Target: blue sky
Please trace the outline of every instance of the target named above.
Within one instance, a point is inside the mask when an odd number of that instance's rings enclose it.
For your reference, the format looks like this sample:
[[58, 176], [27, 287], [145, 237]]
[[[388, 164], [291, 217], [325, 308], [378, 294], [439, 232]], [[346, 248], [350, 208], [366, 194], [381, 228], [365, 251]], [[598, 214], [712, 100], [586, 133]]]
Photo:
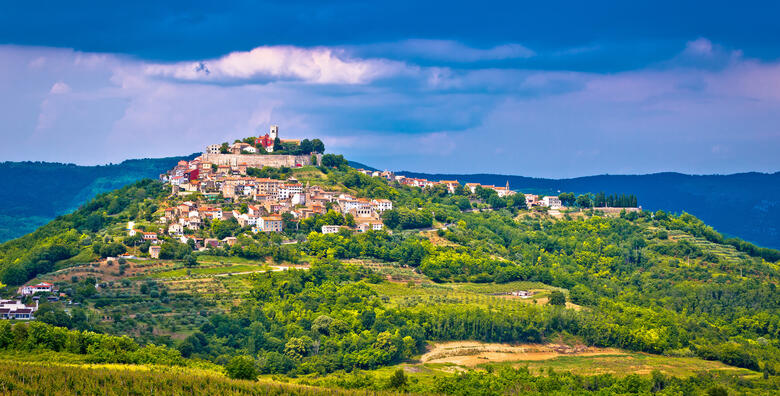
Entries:
[[776, 2], [741, 2], [738, 7], [726, 2], [592, 2], [520, 3], [394, 2], [386, 4], [354, 1], [330, 2], [188, 2], [128, 2], [120, 5], [86, 2], [17, 2], [0, 13], [0, 138], [0, 160], [45, 160], [89, 164], [117, 162], [127, 158], [174, 155], [199, 151], [207, 144], [256, 134], [277, 123], [285, 137], [322, 137], [330, 151], [381, 168], [439, 172], [491, 172], [546, 177], [673, 171], [698, 174], [780, 170], [780, 24], [775, 23], [780, 7]]

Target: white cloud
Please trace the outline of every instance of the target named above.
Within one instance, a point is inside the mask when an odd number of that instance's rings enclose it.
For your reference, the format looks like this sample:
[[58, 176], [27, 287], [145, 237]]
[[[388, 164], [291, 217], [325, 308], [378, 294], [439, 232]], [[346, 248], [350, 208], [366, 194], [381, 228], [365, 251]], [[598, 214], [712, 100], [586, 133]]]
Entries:
[[708, 39], [704, 38], [700, 38], [688, 42], [684, 51], [684, 53], [691, 54], [699, 55], [703, 55], [707, 56], [713, 54], [713, 46], [712, 42]]
[[70, 86], [62, 81], [58, 81], [51, 87], [50, 92], [52, 94], [62, 94], [69, 93], [71, 90]]
[[157, 64], [147, 65], [144, 69], [147, 75], [169, 77], [174, 79], [207, 82], [229, 82], [233, 80], [269, 80], [290, 79], [319, 84], [365, 84], [379, 78], [388, 77], [403, 72], [405, 66], [399, 62], [377, 59], [350, 59], [340, 51], [329, 48], [303, 48], [287, 46], [264, 46], [245, 52], [234, 52], [216, 59], [194, 62], [184, 62], [172, 64]]

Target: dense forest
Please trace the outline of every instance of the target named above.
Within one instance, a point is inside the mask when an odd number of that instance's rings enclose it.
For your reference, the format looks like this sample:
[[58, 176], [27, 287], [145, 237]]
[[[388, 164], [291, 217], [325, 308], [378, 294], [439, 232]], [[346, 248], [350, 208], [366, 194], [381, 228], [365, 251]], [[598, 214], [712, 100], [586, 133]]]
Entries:
[[117, 164], [94, 166], [83, 166], [71, 164], [36, 162], [0, 162], [0, 180], [4, 180], [5, 186], [0, 192], [0, 200], [3, 204], [0, 208], [0, 242], [15, 238], [31, 232], [59, 215], [70, 212], [102, 192], [110, 191], [144, 178], [153, 178], [173, 167], [179, 160], [192, 159], [193, 155], [185, 157], [174, 157], [154, 159], [141, 159], [127, 160]]
[[[289, 217], [283, 234], [253, 234], [233, 221], [214, 220], [194, 237], [236, 237], [236, 244], [197, 251], [187, 244], [163, 237], [161, 259], [120, 263], [110, 269], [110, 279], [102, 279], [96, 269], [87, 265], [89, 276], [58, 277], [58, 286], [79, 307], [66, 309], [60, 304], [42, 304], [37, 323], [0, 326], [0, 350], [47, 350], [84, 356], [84, 361], [144, 365], [202, 366], [238, 379], [272, 378], [297, 379], [319, 386], [381, 390], [433, 391], [445, 394], [505, 394], [521, 390], [539, 394], [580, 392], [689, 394], [736, 391], [769, 394], [780, 387], [780, 296], [777, 292], [780, 252], [724, 236], [692, 215], [643, 210], [607, 214], [592, 208], [595, 201], [633, 207], [638, 196], [615, 192], [563, 196], [572, 205], [555, 217], [544, 208], [526, 208], [522, 193], [500, 198], [489, 189], [447, 191], [443, 186], [420, 189], [362, 175], [335, 157], [330, 167], [265, 171], [270, 178], [287, 175], [361, 197], [391, 199], [395, 207], [381, 215], [388, 230], [355, 233], [347, 229], [326, 236], [318, 231], [325, 224], [355, 224], [353, 216], [332, 211], [297, 221]], [[178, 202], [160, 182], [145, 180], [99, 195], [76, 210], [19, 239], [0, 245], [0, 280], [12, 286], [129, 250], [142, 256], [149, 245], [125, 236], [124, 225], [129, 219], [140, 224], [157, 218], [165, 205]], [[363, 373], [415, 362], [434, 341], [474, 340], [495, 343], [548, 343], [558, 339], [572, 339], [589, 346], [614, 348], [666, 357], [713, 361], [754, 373], [749, 379], [704, 371], [684, 378], [660, 373], [649, 375], [583, 375], [564, 372], [532, 373], [522, 368], [487, 366], [479, 370], [438, 375], [427, 384], [413, 383], [401, 369], [382, 379]], [[522, 302], [492, 296], [495, 290], [518, 284], [536, 285], [550, 292], [548, 303]], [[485, 292], [426, 294], [428, 290], [448, 290], [461, 286]], [[229, 268], [236, 262], [236, 275], [207, 278], [209, 273]], [[174, 263], [158, 272], [140, 272], [143, 268]], [[200, 289], [182, 285], [189, 281], [208, 282]], [[267, 270], [268, 265], [284, 266], [284, 270]]]

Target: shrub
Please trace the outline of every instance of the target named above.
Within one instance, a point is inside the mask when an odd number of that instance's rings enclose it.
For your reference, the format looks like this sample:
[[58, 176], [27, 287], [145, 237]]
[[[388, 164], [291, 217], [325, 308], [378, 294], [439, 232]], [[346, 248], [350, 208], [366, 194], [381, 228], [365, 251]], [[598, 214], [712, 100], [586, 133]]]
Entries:
[[229, 378], [240, 379], [255, 380], [258, 374], [254, 359], [248, 356], [236, 356], [230, 360], [230, 361], [226, 366], [226, 372]]

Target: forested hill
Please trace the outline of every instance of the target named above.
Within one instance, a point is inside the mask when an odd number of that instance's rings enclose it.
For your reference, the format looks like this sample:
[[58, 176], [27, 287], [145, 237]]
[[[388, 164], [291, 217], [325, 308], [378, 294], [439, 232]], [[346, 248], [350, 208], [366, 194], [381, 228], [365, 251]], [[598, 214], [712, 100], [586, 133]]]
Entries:
[[563, 179], [550, 179], [494, 174], [431, 174], [401, 171], [396, 173], [409, 177], [426, 178], [432, 180], [458, 180], [462, 182], [474, 182], [504, 186], [508, 180], [511, 189], [527, 192], [556, 195], [560, 192], [573, 192], [578, 194], [603, 191], [609, 194], [635, 194], [644, 209], [691, 213], [724, 234], [736, 236], [763, 246], [780, 248], [780, 171], [772, 174], [758, 173], [744, 173], [728, 175], [689, 175], [677, 173], [660, 173], [644, 175], [603, 175]]
[[38, 162], [0, 162], [0, 180], [4, 181], [0, 193], [0, 242], [15, 238], [33, 231], [59, 215], [73, 211], [77, 207], [100, 193], [113, 190], [143, 178], [155, 178], [161, 173], [173, 167], [179, 160], [193, 158], [195, 154], [184, 157], [151, 158], [126, 160], [120, 163], [98, 166], [81, 166], [73, 164]]
[[[29, 394], [48, 394], [50, 389], [71, 388], [75, 394], [194, 393], [193, 388], [218, 395], [240, 386], [249, 387], [245, 394], [294, 392], [254, 388], [283, 382], [353, 392], [385, 391], [453, 395], [529, 393], [537, 395], [600, 394], [740, 394], [751, 395], [778, 394], [780, 383], [780, 252], [725, 238], [694, 216], [646, 210], [611, 213], [573, 206], [560, 211], [528, 206], [522, 194], [499, 197], [495, 190], [456, 188], [451, 192], [443, 185], [423, 189], [364, 175], [334, 156], [322, 160], [333, 165], [257, 170], [281, 181], [293, 179], [333, 197], [345, 195], [393, 203], [378, 216], [384, 229], [357, 232], [357, 219], [334, 202], [329, 211], [298, 217], [283, 213], [283, 227], [273, 232], [260, 232], [245, 220], [255, 196], [208, 197], [203, 194], [171, 194], [171, 186], [149, 178], [100, 195], [31, 233], [0, 246], [0, 299], [15, 296], [20, 285], [48, 282], [59, 288], [58, 302], [43, 294], [33, 323], [0, 321], [0, 366], [0, 393], [12, 386]], [[546, 354], [546, 361], [531, 361], [525, 350], [509, 357], [515, 361], [475, 356], [474, 351], [502, 351], [515, 347]], [[132, 376], [101, 370], [88, 375], [87, 364], [121, 364], [125, 373], [147, 371], [152, 374]], [[48, 366], [18, 366], [35, 357]], [[450, 355], [452, 343], [463, 346], [463, 355]], [[322, 233], [324, 225], [340, 225], [337, 233]], [[159, 379], [153, 366], [170, 366]], [[196, 223], [190, 219], [194, 211], [205, 214]], [[218, 207], [224, 216], [206, 216]], [[474, 364], [459, 363], [465, 355]], [[536, 348], [551, 348], [553, 355]]]

